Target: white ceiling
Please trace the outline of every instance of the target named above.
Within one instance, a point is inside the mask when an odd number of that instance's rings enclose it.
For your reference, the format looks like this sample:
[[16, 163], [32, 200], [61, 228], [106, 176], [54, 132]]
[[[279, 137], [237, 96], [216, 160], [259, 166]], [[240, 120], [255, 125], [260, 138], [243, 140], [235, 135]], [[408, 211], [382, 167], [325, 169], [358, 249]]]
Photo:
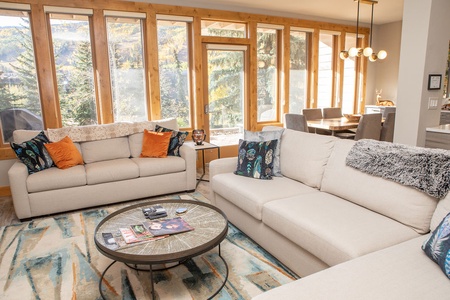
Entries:
[[[352, 0], [135, 0], [135, 1], [194, 7], [224, 10], [245, 12], [298, 18], [303, 19], [337, 22], [353, 25], [356, 23], [357, 3]], [[374, 12], [374, 24], [384, 24], [402, 20], [403, 10], [403, 0], [378, 0], [378, 4], [375, 5]], [[361, 4], [360, 13], [360, 21], [363, 23], [370, 23], [371, 6], [366, 4]]]

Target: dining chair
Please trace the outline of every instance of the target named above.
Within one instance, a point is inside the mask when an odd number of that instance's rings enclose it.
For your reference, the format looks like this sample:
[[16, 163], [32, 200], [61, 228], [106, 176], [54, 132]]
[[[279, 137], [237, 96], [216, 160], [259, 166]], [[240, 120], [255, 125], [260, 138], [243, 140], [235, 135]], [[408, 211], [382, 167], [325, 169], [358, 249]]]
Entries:
[[285, 114], [285, 128], [304, 132], [309, 132], [308, 127], [307, 121], [305, 116], [300, 114], [294, 114], [289, 113]]
[[324, 120], [325, 119], [335, 118], [339, 118], [343, 116], [342, 113], [342, 109], [339, 107], [330, 107], [328, 108], [323, 108], [322, 111]]
[[[309, 120], [321, 119], [323, 118], [322, 113], [322, 109], [318, 108], [304, 108], [303, 110], [302, 108], [302, 113], [306, 118], [307, 122]], [[309, 131], [311, 133], [325, 134], [326, 135], [331, 134], [331, 133], [325, 130], [310, 128]]]
[[381, 112], [376, 114], [363, 114], [360, 119], [358, 126], [355, 133], [349, 133], [345, 132], [341, 133], [336, 133], [335, 136], [342, 138], [358, 140], [363, 139], [369, 139], [380, 140], [381, 132], [381, 126], [382, 116]]
[[395, 115], [397, 114], [390, 112], [392, 113], [388, 113], [382, 126], [380, 140], [382, 141], [393, 142], [394, 131], [395, 125]]
[[395, 113], [396, 111], [396, 107], [391, 107], [393, 106], [389, 107], [390, 106], [386, 107], [385, 107], [382, 114], [382, 118], [385, 119], [386, 119], [388, 114], [391, 113]]
[[302, 109], [302, 114], [305, 116], [307, 120], [321, 119], [323, 118], [322, 114], [322, 110], [319, 108], [306, 108]]

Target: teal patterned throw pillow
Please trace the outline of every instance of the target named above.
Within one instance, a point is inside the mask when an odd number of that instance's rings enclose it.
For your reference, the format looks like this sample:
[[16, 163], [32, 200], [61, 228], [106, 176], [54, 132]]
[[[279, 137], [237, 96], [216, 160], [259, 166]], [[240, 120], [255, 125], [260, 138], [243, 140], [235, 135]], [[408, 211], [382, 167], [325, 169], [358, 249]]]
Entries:
[[272, 140], [260, 142], [248, 141], [240, 139], [239, 142], [239, 147], [237, 169], [233, 174], [260, 179], [272, 179], [273, 173], [274, 155], [278, 140]]
[[188, 135], [188, 132], [178, 131], [173, 130], [157, 125], [155, 127], [155, 131], [158, 132], [172, 132], [172, 136], [171, 136], [169, 145], [168, 150], [168, 156], [180, 156], [179, 148], [182, 146], [185, 140]]
[[44, 146], [45, 143], [49, 143], [49, 140], [42, 130], [37, 136], [30, 140], [19, 144], [11, 142], [10, 145], [14, 151], [16, 155], [27, 167], [29, 175], [51, 167], [54, 166], [53, 160], [51, 158], [49, 154]]
[[447, 277], [450, 279], [450, 212], [441, 222], [437, 228], [433, 232], [429, 239], [423, 244], [422, 248], [428, 257], [438, 264]]

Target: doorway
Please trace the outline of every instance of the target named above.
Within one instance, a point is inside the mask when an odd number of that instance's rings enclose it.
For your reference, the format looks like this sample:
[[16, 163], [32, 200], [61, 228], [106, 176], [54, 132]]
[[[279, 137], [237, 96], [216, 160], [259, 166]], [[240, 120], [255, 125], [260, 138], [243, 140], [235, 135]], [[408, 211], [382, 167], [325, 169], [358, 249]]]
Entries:
[[204, 88], [205, 110], [205, 122], [204, 126], [209, 138], [209, 142], [221, 147], [226, 146], [237, 145], [240, 138], [243, 138], [246, 111], [247, 85], [246, 73], [247, 65], [247, 46], [241, 45], [204, 44], [204, 62], [205, 70], [204, 74], [205, 82]]

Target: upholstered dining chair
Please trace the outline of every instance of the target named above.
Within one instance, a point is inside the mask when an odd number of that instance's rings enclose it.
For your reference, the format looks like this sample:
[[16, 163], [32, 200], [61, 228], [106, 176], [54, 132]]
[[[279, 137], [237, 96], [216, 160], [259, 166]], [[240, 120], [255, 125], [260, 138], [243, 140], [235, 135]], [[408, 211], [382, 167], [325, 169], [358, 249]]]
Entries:
[[342, 109], [339, 107], [331, 107], [327, 108], [323, 108], [322, 110], [323, 114], [323, 118], [326, 119], [335, 118], [339, 118], [343, 116], [342, 113]]
[[381, 133], [380, 140], [382, 141], [393, 142], [394, 131], [395, 125], [395, 115], [397, 114], [390, 112], [392, 113], [388, 113], [385, 119], [381, 129]]
[[319, 108], [304, 108], [306, 109], [302, 109], [302, 113], [306, 118], [308, 120], [321, 119], [323, 118], [322, 114], [322, 110]]
[[309, 132], [308, 127], [307, 121], [305, 116], [300, 114], [294, 114], [289, 113], [285, 114], [285, 128], [304, 132]]
[[352, 139], [356, 140], [365, 139], [369, 139], [380, 140], [381, 132], [381, 126], [382, 116], [381, 112], [376, 114], [365, 114], [361, 116], [358, 126], [356, 130], [355, 134], [345, 132], [341, 133], [336, 133], [335, 136], [342, 138]]
[[391, 113], [395, 113], [396, 111], [396, 107], [391, 107], [393, 106], [389, 107], [390, 106], [386, 107], [385, 107], [382, 114], [382, 118], [385, 119], [386, 119], [388, 114]]
[[[303, 114], [306, 118], [306, 120], [310, 120], [321, 119], [323, 118], [322, 114], [322, 110], [319, 108], [306, 108], [302, 109], [302, 116]], [[309, 131], [310, 133], [327, 134], [331, 134], [331, 133], [325, 130], [310, 128]]]

